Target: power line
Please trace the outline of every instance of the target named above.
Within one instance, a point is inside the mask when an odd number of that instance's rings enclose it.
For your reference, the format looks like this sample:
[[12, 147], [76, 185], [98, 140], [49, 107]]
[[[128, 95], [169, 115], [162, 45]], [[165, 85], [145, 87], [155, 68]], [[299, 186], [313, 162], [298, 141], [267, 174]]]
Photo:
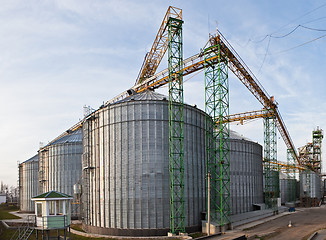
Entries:
[[[298, 20], [323, 7], [326, 6], [326, 3], [304, 14], [299, 17], [292, 20], [286, 24], [279, 28], [275, 31], [271, 33], [266, 35], [260, 40], [253, 40], [249, 39], [249, 42], [259, 43], [263, 41], [268, 37], [273, 37], [272, 35], [278, 32], [279, 32], [287, 26], [292, 23]], [[321, 17], [323, 18], [318, 18], [318, 19], [307, 22], [305, 23], [311, 23], [309, 22], [317, 21], [321, 19], [326, 18], [326, 17]], [[296, 26], [294, 30], [293, 30], [289, 33], [285, 35], [285, 36], [289, 35], [297, 29], [299, 25], [297, 26]], [[280, 37], [276, 37], [274, 38], [278, 38]]]
[[258, 72], [260, 73], [263, 66], [265, 62], [269, 49], [271, 38], [270, 36], [269, 38], [268, 45], [267, 46], [263, 61], [260, 67]]
[[325, 35], [323, 35], [319, 37], [303, 43], [288, 49], [280, 51], [281, 52], [277, 52], [272, 54], [271, 53], [267, 55], [278, 55], [292, 50], [300, 47], [315, 41], [320, 39], [326, 37], [326, 33]]
[[326, 6], [326, 2], [325, 4], [323, 4], [320, 6], [306, 13], [291, 21], [285, 25], [279, 28], [279, 29], [272, 33], [271, 34], [277, 33], [278, 32], [290, 24], [304, 17], [317, 10], [325, 6]]

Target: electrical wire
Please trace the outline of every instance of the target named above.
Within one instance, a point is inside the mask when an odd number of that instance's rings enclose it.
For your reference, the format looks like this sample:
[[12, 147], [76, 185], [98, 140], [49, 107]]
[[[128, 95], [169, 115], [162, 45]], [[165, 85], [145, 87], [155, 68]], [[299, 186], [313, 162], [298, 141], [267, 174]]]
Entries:
[[[259, 43], [263, 41], [268, 37], [273, 37], [272, 35], [279, 32], [286, 27], [292, 23], [306, 16], [315, 11], [316, 11], [321, 8], [326, 6], [326, 3], [308, 12], [293, 20], [289, 22], [283, 26], [279, 28], [275, 31], [271, 33], [266, 35], [260, 40], [253, 40], [249, 39], [250, 42]], [[306, 23], [308, 23], [319, 20], [324, 18], [326, 17], [323, 17], [316, 20], [313, 20], [309, 22]], [[286, 36], [291, 34], [292, 32], [288, 33], [290, 34], [286, 34]], [[295, 31], [297, 29], [295, 29], [291, 31]], [[298, 28], [298, 27], [299, 26], [295, 27]]]
[[297, 48], [312, 42], [324, 37], [325, 36], [322, 36], [304, 43], [286, 50], [284, 50], [275, 54], [270, 54], [268, 53], [270, 45], [271, 38], [284, 38], [295, 32], [295, 31], [301, 27], [312, 31], [317, 31], [322, 32], [326, 31], [326, 29], [320, 29], [308, 27], [304, 26], [299, 24], [300, 25], [298, 25], [288, 33], [284, 35], [280, 36], [273, 36], [272, 34], [268, 35], [265, 36], [270, 38], [269, 39], [267, 46], [262, 63], [260, 67], [258, 72], [261, 72], [261, 70], [266, 60], [267, 55], [275, 55], [283, 53]]
[[321, 8], [326, 6], [326, 3], [323, 4], [316, 8], [306, 13], [291, 21], [285, 25], [279, 28], [279, 29], [272, 33], [273, 34], [278, 32], [290, 24], [310, 14], [311, 13], [316, 11]]
[[265, 54], [261, 65], [258, 72], [260, 73], [263, 66], [265, 62], [266, 58], [268, 54], [270, 44], [271, 40], [271, 37], [269, 37], [269, 39]]
[[267, 54], [270, 55], [278, 55], [284, 53], [285, 53], [292, 50], [300, 47], [315, 41], [320, 39], [326, 37], [326, 33], [325, 35], [323, 35], [319, 37], [303, 43], [288, 49], [283, 50], [272, 54]]

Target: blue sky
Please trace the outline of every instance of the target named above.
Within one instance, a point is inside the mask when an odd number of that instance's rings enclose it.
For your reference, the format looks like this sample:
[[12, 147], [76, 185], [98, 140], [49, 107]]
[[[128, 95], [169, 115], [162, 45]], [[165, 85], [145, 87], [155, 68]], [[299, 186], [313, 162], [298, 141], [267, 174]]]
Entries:
[[[22, 162], [36, 154], [41, 142], [47, 143], [81, 119], [83, 115], [83, 106], [88, 105], [96, 109], [104, 102], [133, 86], [145, 55], [150, 49], [162, 20], [169, 5], [182, 8], [184, 21], [183, 31], [184, 57], [189, 57], [199, 52], [208, 39], [208, 34], [218, 27], [259, 80], [269, 94], [274, 96], [279, 105], [279, 109], [296, 147], [300, 147], [311, 140], [311, 131], [318, 126], [325, 129], [326, 121], [325, 81], [326, 37], [326, 21], [326, 1], [289, 1], [279, 0], [269, 1], [245, 0], [223, 1], [218, 0], [182, 1], [81, 0], [28, 0], [0, 1], [0, 79], [1, 83], [0, 94], [0, 147], [0, 180], [10, 185], [17, 185], [17, 161]], [[262, 109], [260, 104], [230, 71], [230, 113]], [[185, 77], [185, 101], [190, 104], [196, 104], [202, 109], [204, 105], [204, 75], [200, 73], [192, 78]], [[263, 144], [263, 131], [262, 120], [256, 120], [242, 126], [231, 124], [232, 129], [257, 142]], [[286, 149], [281, 137], [278, 142], [279, 160], [285, 161]], [[166, 61], [162, 61], [160, 69], [166, 68]], [[166, 94], [166, 87], [158, 91]], [[303, 25], [290, 34], [298, 25]], [[320, 30], [312, 30], [303, 27], [307, 27]], [[320, 37], [320, 39], [306, 43]]]

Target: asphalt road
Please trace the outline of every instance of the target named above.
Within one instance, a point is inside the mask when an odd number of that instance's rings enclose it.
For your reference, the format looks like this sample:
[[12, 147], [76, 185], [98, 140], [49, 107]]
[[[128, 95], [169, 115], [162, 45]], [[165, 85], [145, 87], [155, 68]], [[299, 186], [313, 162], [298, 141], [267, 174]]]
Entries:
[[[316, 231], [321, 229], [326, 228], [326, 207], [324, 204], [322, 207], [314, 208], [306, 208], [298, 209], [295, 213], [283, 216], [279, 218], [272, 220], [251, 228], [243, 232], [248, 235], [252, 239], [261, 239], [258, 237], [264, 237], [264, 239], [279, 240], [295, 240], [304, 239], [308, 237]], [[288, 227], [290, 220], [292, 227]], [[259, 236], [256, 238], [253, 236]]]

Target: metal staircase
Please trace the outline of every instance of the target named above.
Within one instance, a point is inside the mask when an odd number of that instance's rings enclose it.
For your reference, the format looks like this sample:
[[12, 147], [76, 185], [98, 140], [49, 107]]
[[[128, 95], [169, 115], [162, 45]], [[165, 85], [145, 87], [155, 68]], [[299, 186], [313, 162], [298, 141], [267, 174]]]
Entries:
[[29, 239], [33, 232], [34, 232], [35, 220], [36, 220], [35, 215], [29, 215], [31, 216], [27, 216], [27, 222], [23, 222], [18, 228], [11, 238], [9, 239], [12, 240], [25, 240]]

